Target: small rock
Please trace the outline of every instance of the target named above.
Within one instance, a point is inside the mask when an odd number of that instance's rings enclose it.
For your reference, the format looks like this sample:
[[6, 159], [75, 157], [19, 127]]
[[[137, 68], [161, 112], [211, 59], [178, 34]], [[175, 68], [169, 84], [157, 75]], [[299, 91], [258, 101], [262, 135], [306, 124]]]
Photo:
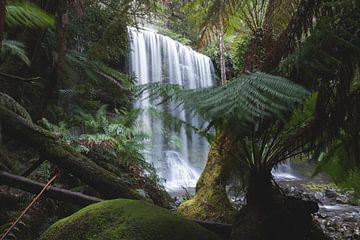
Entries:
[[320, 192], [316, 192], [314, 195], [314, 196], [317, 200], [321, 200], [324, 196], [324, 194]]
[[350, 215], [351, 216], [346, 216], [344, 217], [344, 221], [349, 222], [356, 222], [356, 218], [354, 216]]
[[346, 204], [350, 201], [349, 200], [346, 196], [342, 195], [339, 196], [335, 198], [336, 202], [336, 203], [345, 204]]
[[326, 197], [335, 199], [336, 198], [340, 195], [336, 192], [336, 190], [334, 189], [326, 189], [324, 193]]

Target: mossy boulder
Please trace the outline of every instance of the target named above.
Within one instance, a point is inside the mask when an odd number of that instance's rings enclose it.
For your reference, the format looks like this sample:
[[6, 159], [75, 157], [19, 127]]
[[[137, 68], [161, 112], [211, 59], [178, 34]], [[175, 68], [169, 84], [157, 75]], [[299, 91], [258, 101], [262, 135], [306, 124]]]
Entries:
[[58, 221], [43, 233], [40, 240], [62, 240], [66, 239], [77, 240], [170, 240], [217, 240], [221, 239], [211, 232], [192, 222], [167, 210], [143, 201], [119, 199], [102, 202], [88, 206], [68, 217]]

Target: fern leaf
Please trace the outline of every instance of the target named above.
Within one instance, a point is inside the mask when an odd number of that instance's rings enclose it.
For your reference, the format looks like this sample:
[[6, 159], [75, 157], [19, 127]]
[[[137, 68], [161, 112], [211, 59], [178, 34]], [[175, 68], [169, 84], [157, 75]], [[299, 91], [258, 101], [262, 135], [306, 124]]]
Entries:
[[1, 51], [1, 55], [7, 55], [5, 56], [12, 55], [18, 58], [22, 61], [27, 65], [30, 66], [30, 61], [26, 54], [25, 47], [23, 44], [17, 41], [11, 40], [6, 40], [6, 39], [2, 41]]
[[6, 22], [9, 26], [13, 26], [20, 25], [28, 27], [40, 27], [42, 28], [55, 25], [55, 21], [54, 17], [47, 13], [36, 5], [27, 1], [8, 1], [8, 3], [6, 6], [6, 19], [5, 17]]

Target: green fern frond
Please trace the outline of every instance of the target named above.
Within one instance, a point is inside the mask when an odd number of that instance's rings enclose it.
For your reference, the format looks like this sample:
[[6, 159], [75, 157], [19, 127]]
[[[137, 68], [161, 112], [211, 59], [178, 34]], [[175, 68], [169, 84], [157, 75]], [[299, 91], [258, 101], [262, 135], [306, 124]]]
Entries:
[[151, 84], [143, 86], [140, 92], [149, 91], [150, 97], [163, 97], [163, 101], [176, 100], [183, 107], [190, 111], [198, 113], [206, 120], [214, 122], [221, 125], [232, 122], [241, 125], [245, 128], [253, 122], [258, 122], [259, 120], [272, 119], [284, 119], [298, 104], [302, 102], [309, 92], [301, 86], [283, 78], [259, 72], [249, 74], [244, 74], [222, 86], [199, 89], [185, 90], [178, 86], [173, 85]]
[[30, 65], [30, 61], [26, 54], [25, 47], [21, 42], [6, 39], [2, 41], [1, 51], [1, 55], [3, 56], [7, 56], [11, 55], [18, 58], [19, 59], [27, 65], [29, 66]]
[[6, 7], [6, 19], [5, 17], [6, 22], [9, 26], [13, 26], [20, 25], [30, 27], [40, 27], [42, 28], [55, 25], [55, 21], [54, 17], [47, 13], [36, 5], [28, 1], [8, 1]]
[[122, 90], [130, 88], [134, 84], [134, 79], [125, 74], [122, 73], [112, 68], [111, 68], [100, 62], [90, 60], [85, 56], [75, 51], [69, 51], [66, 55], [66, 69], [65, 67], [66, 73], [70, 76], [75, 76], [80, 70], [84, 73], [87, 78], [95, 82], [97, 82], [101, 80], [105, 80], [114, 86], [118, 89]]

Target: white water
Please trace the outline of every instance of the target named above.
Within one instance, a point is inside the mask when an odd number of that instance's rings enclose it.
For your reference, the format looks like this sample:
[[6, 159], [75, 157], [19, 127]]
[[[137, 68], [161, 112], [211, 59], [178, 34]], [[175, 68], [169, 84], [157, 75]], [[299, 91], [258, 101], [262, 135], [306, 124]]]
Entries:
[[289, 161], [287, 161], [287, 162], [279, 164], [277, 167], [272, 170], [272, 174], [273, 174], [275, 179], [279, 180], [288, 181], [294, 180], [298, 180], [299, 178], [295, 175], [291, 166], [291, 162]]
[[[148, 145], [144, 154], [146, 160], [154, 165], [157, 170], [160, 177], [166, 180], [165, 187], [170, 190], [174, 190], [183, 187], [194, 187], [205, 163], [208, 151], [208, 144], [206, 140], [201, 138], [195, 133], [184, 128], [184, 126], [179, 127], [174, 125], [169, 128], [165, 128], [165, 124], [163, 120], [146, 110], [154, 107], [159, 111], [165, 111], [182, 120], [190, 123], [194, 126], [199, 127], [205, 123], [198, 117], [194, 116], [179, 108], [176, 108], [177, 104], [173, 102], [165, 106], [161, 106], [155, 105], [160, 101], [155, 99], [147, 98], [147, 93], [143, 93], [143, 98], [136, 103], [136, 107], [144, 110], [140, 115], [139, 119], [142, 125], [142, 130], [149, 134]], [[144, 84], [158, 82], [176, 84], [182, 85], [186, 88], [198, 88], [212, 86], [214, 83], [214, 70], [211, 60], [206, 56], [201, 54], [182, 44], [167, 37], [150, 30], [137, 30], [129, 27], [130, 45], [131, 50], [129, 55], [130, 71], [136, 75], [138, 84]]]

